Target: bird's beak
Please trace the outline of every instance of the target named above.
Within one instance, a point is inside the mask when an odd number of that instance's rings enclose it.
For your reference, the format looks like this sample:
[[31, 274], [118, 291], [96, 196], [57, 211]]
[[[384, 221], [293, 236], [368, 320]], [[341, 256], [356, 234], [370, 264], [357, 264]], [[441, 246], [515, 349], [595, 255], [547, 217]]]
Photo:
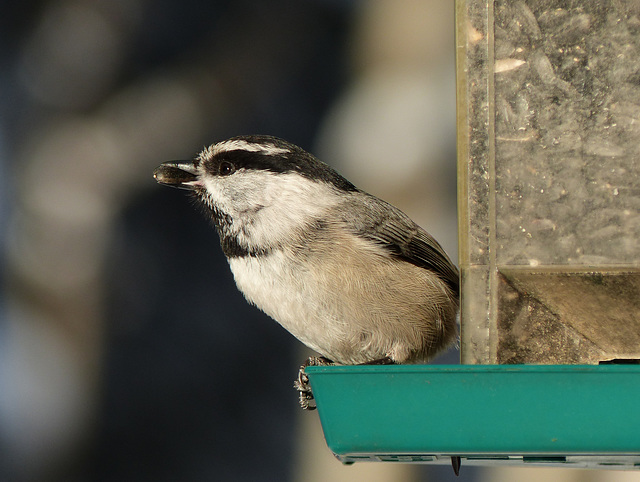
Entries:
[[192, 162], [184, 161], [175, 161], [163, 163], [154, 170], [154, 178], [158, 183], [172, 187], [189, 190], [193, 190], [202, 185], [198, 180], [196, 167]]

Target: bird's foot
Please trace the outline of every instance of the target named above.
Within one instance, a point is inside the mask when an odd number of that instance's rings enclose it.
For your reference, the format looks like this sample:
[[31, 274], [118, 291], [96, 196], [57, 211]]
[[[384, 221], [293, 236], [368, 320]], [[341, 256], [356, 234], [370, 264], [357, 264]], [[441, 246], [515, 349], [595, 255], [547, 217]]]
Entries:
[[368, 362], [362, 363], [359, 365], [392, 365], [397, 363], [389, 356], [385, 356], [385, 357], [378, 359], [373, 360]]
[[305, 369], [309, 366], [326, 366], [334, 364], [331, 361], [323, 357], [309, 357], [300, 367], [297, 378], [294, 382], [294, 387], [299, 393], [299, 402], [302, 409], [307, 410], [314, 410], [317, 408], [309, 381], [308, 375], [305, 373]]

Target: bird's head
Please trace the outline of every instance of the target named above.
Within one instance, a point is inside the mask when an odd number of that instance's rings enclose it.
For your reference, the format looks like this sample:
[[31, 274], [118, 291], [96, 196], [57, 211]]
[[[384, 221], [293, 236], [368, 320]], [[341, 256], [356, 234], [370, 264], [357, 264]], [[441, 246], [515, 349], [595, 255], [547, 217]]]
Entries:
[[258, 248], [271, 247], [291, 238], [295, 231], [304, 228], [318, 219], [326, 208], [336, 204], [342, 195], [357, 190], [353, 185], [328, 166], [297, 146], [275, 137], [254, 135], [235, 137], [207, 147], [192, 161], [177, 161], [164, 163], [155, 170], [154, 177], [161, 184], [192, 191], [196, 197], [209, 211], [222, 237], [232, 236], [241, 244]]

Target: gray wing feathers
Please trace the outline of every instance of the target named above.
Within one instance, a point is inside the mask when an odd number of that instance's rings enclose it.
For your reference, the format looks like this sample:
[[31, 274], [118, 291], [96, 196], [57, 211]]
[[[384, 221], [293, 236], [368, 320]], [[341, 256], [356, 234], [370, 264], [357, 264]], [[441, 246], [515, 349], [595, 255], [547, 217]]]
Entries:
[[457, 294], [459, 290], [459, 273], [442, 248], [436, 240], [401, 211], [388, 203], [368, 194], [361, 192], [357, 196], [366, 196], [352, 203], [347, 210], [343, 210], [344, 221], [357, 235], [374, 241], [390, 251], [393, 255], [422, 268], [428, 269], [436, 274]]

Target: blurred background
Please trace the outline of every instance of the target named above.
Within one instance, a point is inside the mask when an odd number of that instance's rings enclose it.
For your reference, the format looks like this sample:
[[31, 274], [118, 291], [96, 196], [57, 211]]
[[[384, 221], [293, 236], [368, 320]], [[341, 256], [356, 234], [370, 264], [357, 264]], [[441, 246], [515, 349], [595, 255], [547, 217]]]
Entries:
[[[236, 289], [214, 230], [182, 192], [157, 186], [150, 174], [162, 161], [191, 158], [205, 146], [236, 134], [276, 134], [305, 148], [335, 167], [358, 186], [397, 205], [439, 239], [452, 258], [456, 259], [454, 4], [436, 0], [274, 0], [267, 2], [244, 0], [82, 0], [28, 1], [4, 4], [0, 29], [0, 274], [0, 481], [186, 481], [455, 480], [452, 468], [363, 463], [343, 468], [326, 449], [316, 413], [301, 412], [291, 383], [307, 353], [286, 331], [246, 303]], [[459, 480], [523, 480], [527, 471], [489, 471], [463, 466]], [[457, 363], [458, 353], [450, 351], [435, 362]]]

